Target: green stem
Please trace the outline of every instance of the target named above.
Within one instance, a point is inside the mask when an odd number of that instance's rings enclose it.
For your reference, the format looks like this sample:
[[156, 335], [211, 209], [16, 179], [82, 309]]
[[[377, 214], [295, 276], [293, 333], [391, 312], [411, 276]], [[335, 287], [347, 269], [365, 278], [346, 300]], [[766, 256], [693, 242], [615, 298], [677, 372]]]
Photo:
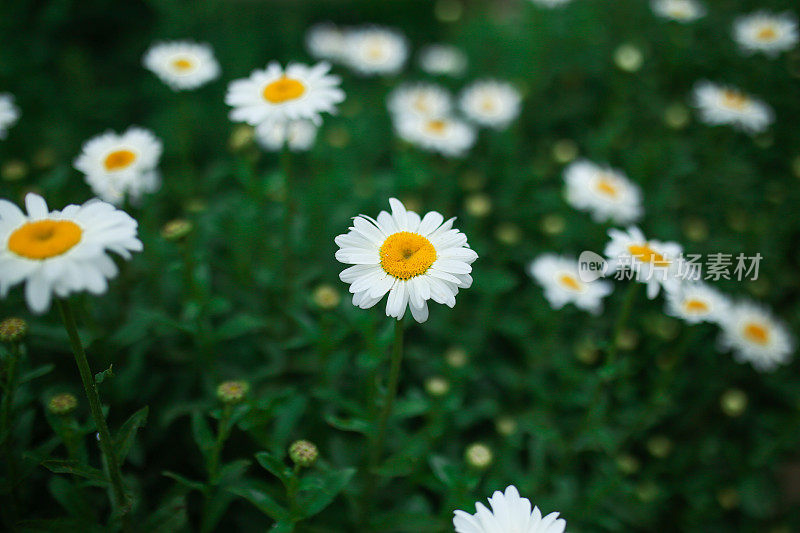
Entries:
[[4, 445], [8, 445], [10, 441], [10, 417], [13, 404], [16, 386], [16, 366], [21, 353], [18, 343], [14, 343], [11, 348], [11, 354], [6, 371], [6, 381], [1, 413], [0, 414], [0, 436], [2, 436], [2, 441]]
[[209, 484], [214, 485], [218, 482], [218, 474], [220, 457], [223, 446], [229, 435], [229, 431], [228, 427], [231, 414], [231, 405], [227, 404], [223, 407], [223, 411], [218, 422], [217, 436], [209, 463]]
[[285, 208], [284, 231], [284, 277], [285, 281], [284, 286], [287, 296], [292, 296], [290, 285], [294, 278], [293, 251], [293, 243], [296, 208], [293, 186], [291, 162], [291, 154], [288, 145], [284, 147], [280, 157], [281, 167], [284, 178], [284, 200]]
[[77, 364], [92, 416], [99, 434], [101, 450], [104, 456], [110, 480], [112, 492], [112, 506], [123, 516], [128, 513], [129, 507], [118, 461], [114, 446], [102, 409], [97, 387], [78, 333], [75, 317], [68, 301], [59, 299], [57, 304], [70, 340], [71, 347]]
[[638, 291], [639, 283], [634, 282], [630, 282], [629, 286], [625, 294], [621, 309], [617, 317], [614, 327], [611, 339], [611, 344], [608, 351], [607, 366], [613, 365], [616, 361], [618, 350], [618, 340], [630, 316], [633, 304]]

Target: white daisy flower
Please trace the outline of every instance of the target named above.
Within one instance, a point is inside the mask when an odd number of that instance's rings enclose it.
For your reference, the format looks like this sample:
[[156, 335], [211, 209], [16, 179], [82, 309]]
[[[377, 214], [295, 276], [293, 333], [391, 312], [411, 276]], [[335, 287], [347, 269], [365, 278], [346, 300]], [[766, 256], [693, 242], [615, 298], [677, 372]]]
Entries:
[[760, 11], [755, 13], [737, 18], [734, 24], [734, 39], [745, 53], [751, 54], [757, 52], [762, 52], [768, 56], [775, 57], [780, 53], [794, 48], [798, 42], [798, 21], [792, 13], [774, 14], [764, 11]]
[[455, 510], [453, 522], [455, 533], [563, 533], [566, 526], [565, 520], [556, 512], [543, 516], [538, 507], [532, 507], [530, 500], [526, 498], [522, 498], [514, 485], [506, 488], [505, 492], [495, 491], [489, 501], [491, 511], [480, 502], [475, 503], [477, 512], [473, 515], [461, 510]]
[[463, 121], [450, 117], [426, 118], [407, 115], [398, 117], [395, 121], [395, 128], [399, 137], [408, 142], [416, 145], [425, 150], [437, 152], [448, 157], [463, 157], [474, 144], [476, 139], [476, 133], [473, 127]]
[[428, 317], [428, 300], [454, 307], [455, 297], [460, 288], [468, 288], [472, 285], [471, 265], [478, 257], [476, 252], [469, 248], [466, 235], [452, 228], [455, 218], [445, 221], [439, 212], [429, 212], [422, 218], [414, 212], [406, 210], [400, 201], [391, 197], [389, 201], [392, 213], [381, 211], [376, 220], [364, 215], [356, 216], [348, 233], [336, 237], [335, 241], [339, 248], [335, 258], [342, 263], [354, 265], [341, 272], [340, 279], [350, 285], [354, 305], [364, 309], [374, 306], [388, 292], [386, 315], [400, 320], [408, 307], [416, 322], [425, 322]]
[[760, 305], [750, 302], [740, 302], [733, 305], [723, 317], [720, 323], [722, 330], [720, 341], [722, 347], [733, 351], [735, 360], [741, 363], [749, 362], [759, 371], [770, 371], [774, 369], [780, 364], [785, 364], [790, 360], [795, 348], [794, 340], [784, 325], [773, 317], [769, 311]]
[[313, 146], [316, 139], [318, 128], [311, 121], [305, 120], [300, 120], [283, 123], [275, 122], [265, 122], [255, 129], [256, 140], [262, 148], [268, 151], [278, 151], [282, 149], [284, 144], [288, 144], [289, 150], [293, 152], [301, 152], [310, 150]]
[[723, 319], [730, 305], [729, 299], [721, 293], [707, 284], [699, 282], [687, 282], [664, 288], [667, 302], [666, 313], [671, 316], [682, 319], [691, 324], [706, 322], [716, 323]]
[[437, 84], [424, 83], [406, 83], [399, 86], [390, 93], [387, 99], [387, 105], [390, 112], [397, 117], [411, 115], [423, 118], [445, 116], [450, 112], [452, 105], [451, 97], [447, 90]]
[[340, 62], [344, 60], [345, 52], [346, 33], [331, 22], [324, 22], [313, 25], [306, 31], [305, 42], [308, 51], [315, 59], [322, 60], [327, 60], [335, 62]]
[[680, 22], [686, 23], [694, 21], [704, 16], [706, 12], [705, 7], [700, 3], [695, 0], [652, 0], [651, 7], [655, 14], [661, 17]]
[[209, 44], [200, 44], [190, 41], [173, 41], [154, 44], [144, 55], [143, 63], [146, 68], [158, 76], [161, 80], [175, 91], [196, 89], [217, 78], [220, 74], [220, 67]]
[[573, 303], [576, 307], [597, 315], [602, 309], [602, 299], [613, 291], [613, 285], [609, 282], [597, 280], [587, 282], [582, 280], [579, 273], [577, 260], [552, 254], [545, 254], [538, 257], [529, 264], [528, 273], [544, 288], [545, 297], [554, 309], [561, 309], [566, 303]]
[[453, 46], [444, 44], [431, 44], [422, 48], [418, 57], [420, 68], [425, 72], [432, 75], [440, 75], [459, 76], [463, 74], [467, 66], [467, 57], [461, 50]]
[[8, 93], [0, 94], [0, 139], [6, 138], [8, 130], [11, 127], [17, 122], [20, 114], [19, 110], [14, 103], [14, 97]]
[[600, 166], [586, 160], [577, 160], [564, 169], [565, 196], [568, 203], [577, 209], [591, 213], [593, 219], [597, 222], [611, 221], [622, 224], [626, 224], [638, 220], [642, 214], [642, 197], [640, 188], [628, 179], [621, 171], [605, 166]]
[[307, 119], [318, 125], [322, 124], [321, 113], [336, 113], [336, 105], [344, 100], [346, 94], [339, 88], [340, 77], [329, 74], [330, 64], [322, 62], [311, 67], [303, 64], [290, 64], [284, 69], [276, 62], [271, 62], [266, 69], [253, 71], [249, 77], [231, 82], [224, 102], [234, 108], [229, 115], [231, 120], [257, 126], [265, 122], [281, 122]]
[[398, 31], [382, 27], [372, 26], [370, 27], [353, 29], [347, 33], [345, 47], [345, 62], [356, 72], [363, 75], [390, 75], [398, 73], [404, 65], [408, 55], [408, 45], [405, 37]]
[[659, 292], [662, 286], [671, 287], [679, 283], [678, 260], [682, 253], [680, 244], [646, 239], [640, 229], [636, 227], [629, 227], [625, 232], [613, 228], [608, 231], [611, 241], [606, 245], [605, 254], [608, 260], [608, 268], [610, 273], [616, 270], [623, 271], [630, 271], [634, 280], [647, 285], [647, 295], [649, 299], [655, 298]]
[[5, 297], [12, 286], [25, 282], [25, 294], [28, 305], [35, 314], [48, 310], [53, 294], [62, 298], [74, 292], [87, 291], [93, 294], [103, 294], [107, 288], [107, 280], [117, 276], [118, 268], [107, 252], [113, 252], [128, 260], [131, 256], [130, 252], [142, 251], [142, 244], [137, 237], [137, 222], [126, 213], [107, 203], [94, 199], [82, 205], [69, 205], [62, 210], [49, 212], [45, 200], [36, 194], [30, 193], [25, 198], [27, 216], [12, 202], [0, 198], [0, 296]]
[[156, 168], [162, 153], [162, 143], [148, 130], [137, 127], [130, 127], [122, 135], [109, 131], [94, 137], [84, 143], [81, 153], [75, 160], [73, 164], [76, 169], [85, 174], [85, 179], [96, 195], [105, 201], [118, 205], [124, 201], [127, 196], [132, 202], [138, 202], [143, 194], [156, 191], [160, 184], [160, 177]]
[[548, 8], [554, 8], [563, 6], [571, 2], [571, 0], [531, 0], [531, 2], [537, 5]]
[[711, 125], [719, 125], [726, 124], [731, 125], [749, 133], [761, 133], [774, 121], [774, 113], [771, 107], [765, 103], [729, 86], [722, 86], [706, 81], [696, 83], [693, 93], [693, 105], [698, 108], [702, 120]]
[[521, 95], [510, 83], [494, 80], [482, 80], [473, 83], [462, 91], [459, 101], [460, 108], [467, 117], [479, 125], [496, 129], [506, 128], [520, 113]]

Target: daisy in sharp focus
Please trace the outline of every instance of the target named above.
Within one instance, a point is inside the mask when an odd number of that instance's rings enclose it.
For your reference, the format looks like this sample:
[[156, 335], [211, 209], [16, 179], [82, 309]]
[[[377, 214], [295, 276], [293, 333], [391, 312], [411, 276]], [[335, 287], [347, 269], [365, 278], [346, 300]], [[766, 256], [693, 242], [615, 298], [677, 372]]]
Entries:
[[256, 140], [261, 147], [268, 151], [280, 151], [286, 144], [291, 152], [302, 152], [310, 150], [313, 146], [316, 139], [318, 128], [311, 121], [305, 120], [300, 120], [283, 123], [268, 122], [261, 125], [255, 129]]
[[309, 53], [316, 59], [337, 62], [343, 61], [345, 53], [346, 32], [330, 22], [324, 22], [313, 25], [306, 31], [305, 41], [306, 47]]
[[773, 317], [769, 311], [760, 305], [750, 302], [740, 302], [733, 305], [723, 317], [719, 324], [722, 330], [720, 343], [723, 348], [732, 350], [736, 361], [741, 363], [748, 362], [752, 364], [755, 369], [762, 371], [770, 371], [775, 369], [778, 365], [787, 363], [791, 358], [795, 348], [794, 340], [784, 325]]
[[474, 144], [477, 136], [473, 127], [465, 122], [450, 116], [434, 117], [421, 117], [410, 115], [406, 115], [395, 118], [395, 128], [399, 137], [408, 142], [416, 145], [425, 150], [437, 152], [447, 157], [463, 157]]
[[321, 114], [326, 112], [333, 114], [337, 111], [335, 105], [344, 101], [345, 95], [340, 86], [340, 77], [329, 74], [330, 64], [323, 62], [310, 66], [291, 62], [284, 70], [277, 62], [271, 62], [266, 69], [253, 71], [248, 78], [236, 80], [230, 83], [225, 99], [226, 104], [234, 108], [230, 113], [230, 119], [237, 122], [245, 122], [254, 126], [267, 122], [282, 122], [298, 120], [309, 120], [318, 125], [322, 123]]
[[459, 100], [460, 108], [467, 118], [482, 126], [497, 129], [504, 129], [519, 115], [521, 102], [521, 95], [511, 84], [495, 80], [482, 80], [473, 83], [464, 89], [461, 94]]
[[706, 322], [716, 323], [723, 319], [730, 305], [729, 299], [721, 293], [707, 284], [699, 282], [687, 282], [671, 286], [666, 288], [666, 314], [683, 320], [691, 324]]
[[679, 283], [678, 272], [678, 260], [682, 253], [682, 248], [678, 243], [647, 240], [638, 227], [630, 227], [625, 231], [611, 228], [608, 232], [611, 240], [607, 245], [604, 252], [608, 262], [609, 272], [618, 271], [630, 271], [634, 280], [646, 284], [648, 298], [652, 299], [656, 297], [662, 286], [671, 287]]
[[452, 105], [452, 99], [447, 90], [436, 84], [422, 82], [418, 83], [406, 83], [399, 86], [390, 93], [387, 99], [387, 105], [390, 112], [396, 117], [403, 117], [409, 115], [420, 117], [434, 117], [445, 116], [450, 112]]
[[734, 38], [742, 50], [749, 54], [757, 52], [761, 52], [770, 57], [775, 57], [780, 53], [794, 48], [798, 42], [798, 23], [796, 17], [790, 13], [774, 14], [764, 11], [760, 11], [755, 13], [737, 18], [734, 24]]
[[522, 498], [515, 486], [511, 485], [503, 492], [497, 491], [488, 499], [491, 510], [480, 502], [476, 503], [476, 513], [472, 514], [458, 509], [454, 513], [453, 523], [456, 533], [563, 533], [566, 526], [565, 520], [558, 517], [560, 513], [556, 512], [543, 516], [538, 507], [532, 507], [530, 500], [526, 498]]
[[591, 213], [593, 219], [597, 222], [611, 221], [622, 224], [626, 224], [638, 220], [642, 214], [642, 197], [640, 188], [632, 182], [621, 172], [612, 168], [598, 165], [586, 160], [580, 160], [572, 163], [564, 169], [565, 196], [568, 203], [577, 209]]
[[731, 125], [749, 133], [761, 133], [774, 121], [774, 113], [771, 107], [763, 102], [752, 97], [733, 87], [715, 84], [708, 81], [701, 81], [696, 84], [693, 91], [693, 104], [698, 110], [703, 121], [711, 125]]
[[68, 205], [63, 210], [49, 212], [45, 200], [30, 192], [25, 199], [27, 215], [14, 204], [0, 198], [0, 296], [5, 297], [12, 286], [25, 282], [25, 294], [28, 305], [35, 314], [48, 310], [53, 294], [62, 298], [74, 292], [87, 291], [94, 294], [103, 294], [107, 288], [107, 280], [116, 276], [118, 268], [107, 252], [113, 252], [128, 260], [131, 256], [130, 252], [142, 251], [142, 244], [137, 237], [137, 222], [126, 213], [101, 200], [92, 200], [82, 205]]
[[335, 241], [339, 248], [335, 258], [342, 263], [353, 265], [341, 272], [340, 279], [350, 285], [354, 305], [364, 309], [373, 307], [388, 293], [386, 314], [399, 320], [404, 316], [407, 306], [416, 321], [422, 323], [428, 319], [428, 299], [453, 308], [458, 290], [472, 285], [471, 264], [478, 258], [477, 253], [468, 247], [466, 235], [453, 228], [454, 217], [446, 221], [439, 212], [429, 212], [422, 218], [414, 212], [406, 210], [400, 201], [391, 197], [389, 201], [392, 212], [381, 211], [376, 219], [363, 215], [356, 216], [348, 233], [337, 236]]
[[12, 95], [7, 93], [0, 94], [0, 139], [4, 139], [7, 135], [8, 129], [16, 123], [20, 114], [19, 110], [14, 103], [14, 99]]
[[578, 268], [578, 262], [574, 259], [563, 257], [553, 254], [543, 254], [531, 262], [528, 268], [529, 274], [543, 287], [545, 297], [554, 309], [561, 309], [566, 303], [572, 303], [580, 309], [596, 314], [602, 310], [602, 299], [613, 291], [613, 286], [610, 282], [598, 280], [588, 282], [581, 279]]
[[143, 194], [153, 192], [158, 189], [160, 182], [157, 166], [163, 150], [162, 143], [148, 130], [137, 127], [131, 127], [122, 134], [117, 134], [111, 131], [96, 136], [84, 143], [81, 153], [74, 161], [74, 167], [85, 175], [85, 179], [96, 195], [105, 201], [120, 205], [127, 197], [134, 202], [139, 201]]
[[425, 46], [419, 53], [418, 60], [421, 69], [425, 72], [432, 75], [439, 75], [460, 76], [466, 70], [467, 64], [467, 57], [461, 50], [453, 46], [444, 44], [433, 44]]
[[692, 22], [704, 16], [706, 11], [704, 6], [695, 0], [652, 0], [651, 7], [655, 14], [663, 18], [685, 23]]
[[392, 29], [374, 26], [352, 29], [346, 34], [345, 51], [345, 63], [357, 73], [368, 76], [379, 75], [390, 75], [398, 73], [403, 67], [408, 55], [408, 45], [405, 37], [399, 32]]
[[200, 44], [190, 41], [175, 41], [154, 44], [146, 53], [143, 59], [144, 66], [155, 74], [166, 84], [176, 91], [196, 89], [217, 78], [220, 73], [220, 67], [214, 56], [212, 48], [207, 44]]

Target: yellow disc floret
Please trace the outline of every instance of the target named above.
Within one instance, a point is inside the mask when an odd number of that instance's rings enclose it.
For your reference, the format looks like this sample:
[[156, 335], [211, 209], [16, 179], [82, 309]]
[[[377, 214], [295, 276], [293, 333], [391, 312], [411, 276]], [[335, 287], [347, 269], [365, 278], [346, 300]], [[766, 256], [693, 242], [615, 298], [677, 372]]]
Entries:
[[397, 278], [405, 280], [424, 274], [436, 260], [437, 256], [436, 250], [428, 239], [416, 233], [408, 232], [400, 232], [391, 235], [385, 240], [379, 250], [381, 265], [384, 271]]
[[81, 240], [82, 230], [76, 223], [68, 220], [53, 220], [45, 219], [26, 223], [11, 234], [8, 240], [8, 249], [19, 256], [30, 259], [41, 260], [57, 256], [66, 252], [74, 246]]
[[265, 86], [262, 92], [263, 98], [269, 102], [275, 104], [281, 103], [299, 98], [304, 94], [306, 89], [301, 81], [284, 76]]
[[768, 328], [761, 324], [754, 322], [749, 322], [744, 326], [743, 333], [746, 339], [756, 344], [765, 345], [769, 342], [769, 332]]
[[650, 247], [648, 243], [642, 244], [632, 244], [628, 246], [629, 253], [637, 260], [644, 263], [651, 263], [656, 266], [667, 266], [671, 263], [666, 258], [651, 247]]
[[121, 149], [112, 152], [107, 155], [104, 161], [105, 170], [110, 171], [121, 170], [131, 165], [136, 160], [136, 155], [133, 151], [125, 149]]

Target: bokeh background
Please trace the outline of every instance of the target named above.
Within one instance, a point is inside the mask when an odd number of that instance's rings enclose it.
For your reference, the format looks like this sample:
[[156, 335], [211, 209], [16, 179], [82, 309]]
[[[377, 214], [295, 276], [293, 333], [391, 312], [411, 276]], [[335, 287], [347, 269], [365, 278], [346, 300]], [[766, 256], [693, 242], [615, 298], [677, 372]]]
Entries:
[[[112, 428], [146, 404], [150, 413], [124, 468], [138, 498], [135, 512], [148, 527], [165, 531], [198, 530], [203, 496], [164, 471], [197, 481], [206, 475], [191, 414], [216, 410], [215, 386], [223, 379], [246, 379], [252, 384], [248, 412], [238, 422], [223, 453], [223, 462], [240, 461], [230, 480], [257, 478], [279, 493], [279, 482], [252, 460], [260, 449], [282, 455], [290, 441], [304, 437], [316, 442], [329, 469], [363, 464], [363, 428], [374, 372], [384, 373], [392, 328], [380, 305], [366, 312], [353, 307], [338, 276], [334, 239], [357, 213], [376, 214], [395, 195], [417, 211], [436, 210], [454, 217], [481, 258], [474, 264], [474, 287], [459, 294], [455, 309], [433, 306], [428, 323], [409, 327], [399, 402], [372, 528], [377, 531], [420, 532], [451, 531], [451, 514], [512, 483], [545, 512], [560, 511], [571, 531], [800, 531], [800, 392], [797, 361], [765, 375], [719, 351], [712, 325], [689, 326], [663, 314], [663, 300], [648, 301], [640, 294], [613, 368], [603, 358], [626, 287], [619, 281], [598, 318], [572, 308], [553, 311], [524, 269], [537, 254], [601, 251], [609, 228], [570, 208], [563, 199], [561, 169], [576, 154], [623, 169], [643, 190], [645, 214], [640, 225], [649, 236], [680, 242], [691, 253], [762, 253], [758, 281], [722, 281], [719, 288], [765, 302], [796, 332], [800, 321], [800, 219], [800, 129], [800, 49], [771, 59], [741, 54], [729, 36], [734, 16], [760, 8], [780, 11], [793, 6], [786, 0], [715, 0], [704, 18], [687, 26], [659, 20], [643, 0], [576, 0], [561, 10], [543, 10], [526, 1], [193, 1], [7, 0], [0, 5], [0, 90], [13, 93], [23, 116], [0, 146], [0, 196], [19, 202], [26, 190], [41, 191], [54, 209], [92, 196], [72, 162], [86, 139], [107, 129], [122, 130], [133, 124], [150, 128], [164, 143], [162, 189], [128, 210], [139, 222], [144, 247], [102, 298], [78, 298], [82, 331], [95, 372], [113, 365], [115, 376], [100, 386]], [[366, 79], [335, 66], [347, 96], [338, 115], [326, 119], [314, 149], [291, 160], [299, 216], [295, 252], [300, 266], [288, 297], [279, 272], [284, 190], [278, 155], [263, 153], [229, 120], [223, 98], [228, 83], [273, 60], [311, 62], [303, 44], [306, 28], [320, 21], [386, 24], [407, 34], [413, 59], [397, 77]], [[54, 436], [44, 405], [54, 392], [81, 392], [57, 314], [30, 316], [18, 288], [0, 303], [3, 315], [23, 315], [31, 326], [26, 370], [40, 372], [18, 392], [14, 461], [30, 466], [17, 490], [19, 515], [31, 529], [88, 528], [104, 516], [104, 494], [85, 480], [55, 474], [36, 464], [35, 453]], [[436, 42], [455, 44], [470, 60], [463, 77], [435, 80], [455, 92], [474, 79], [490, 76], [513, 82], [524, 94], [523, 113], [506, 132], [483, 132], [467, 158], [448, 161], [397, 141], [383, 99], [401, 81], [430, 79], [413, 61], [420, 46]], [[688, 106], [691, 87], [699, 79], [729, 82], [769, 102], [778, 118], [767, 133], [752, 137], [729, 128], [701, 125]], [[197, 91], [175, 94], [141, 66], [142, 54], [156, 40], [187, 38], [211, 43], [222, 67], [222, 77]], [[356, 477], [325, 511], [297, 527], [299, 531], [354, 531], [359, 484]], [[264, 530], [274, 522], [245, 500], [231, 495], [219, 502], [218, 530]], [[185, 243], [165, 240], [160, 229], [175, 217], [189, 219], [196, 227]], [[465, 463], [464, 450], [475, 441], [490, 446], [494, 462], [481, 471]], [[642, 66], [630, 72], [615, 64], [615, 52], [626, 43], [642, 52]], [[343, 299], [333, 308], [322, 308], [313, 296], [322, 284], [334, 286]], [[424, 386], [433, 376], [447, 379], [449, 392], [433, 397]], [[83, 425], [84, 443], [95, 461], [90, 427]], [[89, 418], [84, 400], [77, 419]]]

